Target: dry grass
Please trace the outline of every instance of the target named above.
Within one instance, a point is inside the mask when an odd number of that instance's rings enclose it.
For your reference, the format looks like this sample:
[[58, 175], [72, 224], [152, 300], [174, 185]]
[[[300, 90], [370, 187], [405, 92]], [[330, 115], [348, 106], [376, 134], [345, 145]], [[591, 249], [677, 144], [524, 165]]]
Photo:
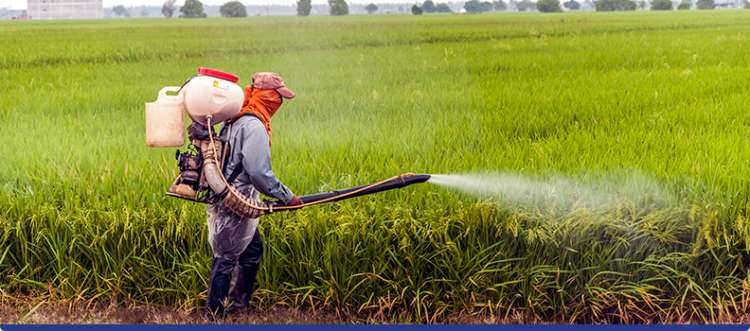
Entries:
[[[352, 316], [306, 309], [302, 310], [285, 306], [274, 306], [261, 309], [255, 307], [224, 318], [213, 318], [200, 310], [182, 310], [167, 306], [136, 304], [99, 303], [80, 300], [65, 300], [51, 301], [37, 297], [25, 297], [23, 298], [5, 298], [0, 301], [0, 323], [41, 324], [209, 324], [213, 323], [232, 324], [337, 324], [368, 323], [372, 324], [393, 323], [393, 320], [385, 320], [370, 316]], [[533, 317], [526, 313], [518, 311], [503, 317], [489, 314], [454, 313], [429, 322], [440, 324], [526, 324], [571, 323], [567, 320], [546, 320]], [[750, 324], [750, 311], [742, 314], [723, 317], [710, 322], [718, 324]], [[679, 316], [671, 316], [666, 318], [649, 321], [645, 323], [691, 324], [696, 323], [702, 324], [706, 321], [685, 319]], [[595, 324], [610, 321], [593, 321]]]

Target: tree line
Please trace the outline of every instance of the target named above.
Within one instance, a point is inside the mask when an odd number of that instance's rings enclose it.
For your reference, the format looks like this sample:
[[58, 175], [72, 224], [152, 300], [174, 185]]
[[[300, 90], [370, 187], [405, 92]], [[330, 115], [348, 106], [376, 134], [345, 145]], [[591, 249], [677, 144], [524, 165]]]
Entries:
[[[514, 8], [519, 11], [561, 12], [563, 7], [569, 10], [579, 10], [582, 6], [581, 1], [585, 2], [588, 7], [592, 7], [597, 11], [630, 11], [638, 9], [663, 10], [687, 10], [691, 9], [708, 10], [716, 8], [715, 0], [680, 0], [679, 4], [669, 0], [567, 0], [561, 4], [559, 0], [508, 0], [507, 4], [504, 0], [483, 1], [479, 0], [470, 0], [465, 2], [463, 8], [466, 13], [480, 13], [494, 11], [506, 11]], [[414, 4], [411, 8], [412, 14], [419, 15], [433, 13], [449, 13], [454, 12], [447, 3], [436, 3], [432, 0], [426, 0], [420, 4]], [[199, 18], [206, 17], [202, 2], [198, 0], [186, 0], [184, 5], [179, 8], [179, 17], [186, 18]], [[239, 1], [228, 1], [220, 7], [220, 14], [224, 17], [247, 17], [246, 7]], [[329, 10], [330, 15], [340, 16], [349, 14], [349, 7], [346, 0], [328, 0]], [[307, 16], [311, 15], [312, 5], [311, 0], [297, 0], [297, 16]], [[176, 0], [165, 0], [161, 12], [167, 18], [173, 17], [178, 10], [175, 5]], [[130, 14], [123, 5], [113, 6], [113, 14], [127, 18]], [[371, 3], [364, 7], [368, 14], [372, 14], [378, 11], [378, 5]], [[750, 9], [750, 2], [744, 0], [744, 9]]]
[[[206, 17], [202, 2], [198, 0], [186, 0], [184, 5], [179, 8], [180, 13], [179, 17], [186, 18], [199, 18]], [[230, 1], [220, 6], [220, 14], [224, 17], [247, 17], [246, 7], [239, 1]], [[349, 15], [349, 7], [346, 0], [328, 0], [330, 14], [334, 16]], [[297, 14], [300, 16], [309, 16], [312, 8], [311, 0], [297, 0]], [[169, 18], [173, 17], [176, 11], [176, 0], [166, 0], [162, 6], [162, 12], [163, 16]], [[123, 5], [113, 7], [113, 12], [119, 16], [128, 16], [127, 11]], [[364, 8], [370, 15], [378, 10], [377, 4], [371, 3]]]
[[[664, 10], [687, 10], [691, 9], [708, 10], [717, 8], [714, 0], [681, 0], [677, 5], [671, 0], [584, 0], [589, 8], [593, 7], [597, 11], [632, 11], [637, 9]], [[539, 0], [535, 2], [528, 0], [523, 0], [519, 1], [511, 0], [506, 4], [503, 0], [488, 1], [470, 0], [464, 4], [464, 10], [468, 13], [477, 13], [493, 11], [503, 11], [513, 7], [520, 11], [528, 11], [537, 10], [541, 12], [561, 12], [563, 6], [569, 10], [578, 10], [582, 8], [582, 3], [575, 0], [568, 0], [563, 2], [561, 7], [560, 0]], [[750, 9], [750, 2], [744, 0], [744, 9]]]

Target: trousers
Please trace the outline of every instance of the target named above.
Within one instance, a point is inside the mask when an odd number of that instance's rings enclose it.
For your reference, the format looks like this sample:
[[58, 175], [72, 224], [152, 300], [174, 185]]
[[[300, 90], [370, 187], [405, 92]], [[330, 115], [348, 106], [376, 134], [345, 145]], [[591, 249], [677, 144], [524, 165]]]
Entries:
[[[263, 244], [261, 236], [256, 228], [253, 238], [238, 258], [227, 257], [223, 256], [213, 258], [208, 294], [207, 307], [211, 312], [218, 313], [222, 313], [245, 308], [249, 305], [249, 301], [253, 292], [256, 279], [263, 253]], [[232, 284], [232, 275], [235, 274], [234, 282]], [[228, 298], [229, 306], [224, 306]]]

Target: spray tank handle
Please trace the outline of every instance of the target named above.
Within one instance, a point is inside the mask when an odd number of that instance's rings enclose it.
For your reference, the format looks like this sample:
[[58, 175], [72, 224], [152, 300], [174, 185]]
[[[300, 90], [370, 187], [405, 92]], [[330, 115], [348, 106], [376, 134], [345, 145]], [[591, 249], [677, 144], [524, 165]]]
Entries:
[[190, 77], [179, 87], [179, 88], [177, 91], [179, 94], [183, 88], [193, 79], [198, 76], [194, 75]]

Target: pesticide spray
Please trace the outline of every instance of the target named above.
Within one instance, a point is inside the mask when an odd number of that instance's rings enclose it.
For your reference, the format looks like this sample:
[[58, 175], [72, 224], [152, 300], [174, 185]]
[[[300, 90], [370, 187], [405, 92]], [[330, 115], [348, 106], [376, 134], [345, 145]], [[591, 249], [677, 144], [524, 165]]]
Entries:
[[633, 207], [638, 210], [645, 210], [669, 207], [675, 203], [674, 195], [653, 179], [637, 173], [625, 173], [596, 176], [587, 180], [579, 180], [558, 175], [545, 178], [538, 178], [512, 173], [484, 173], [480, 174], [464, 174], [432, 175], [428, 182], [457, 190], [479, 197], [492, 200], [504, 206], [530, 211], [568, 212], [583, 209], [594, 212], [604, 212], [623, 207]]

